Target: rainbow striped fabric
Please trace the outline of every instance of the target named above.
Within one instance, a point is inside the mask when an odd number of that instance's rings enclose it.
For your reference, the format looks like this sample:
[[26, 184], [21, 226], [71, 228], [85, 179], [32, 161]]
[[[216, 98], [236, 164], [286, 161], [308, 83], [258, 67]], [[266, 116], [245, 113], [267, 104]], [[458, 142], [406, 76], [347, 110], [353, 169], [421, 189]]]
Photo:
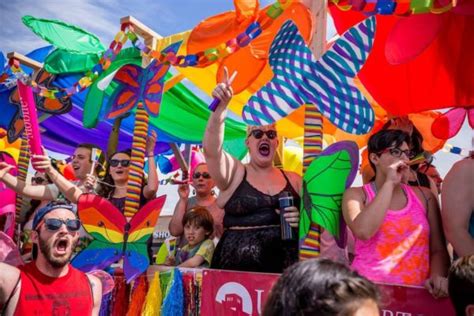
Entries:
[[132, 149], [129, 173], [129, 177], [127, 185], [127, 193], [125, 203], [124, 213], [126, 217], [132, 217], [139, 209], [140, 197], [141, 187], [142, 189], [143, 175], [144, 161], [146, 146], [146, 139], [148, 131], [149, 122], [149, 118], [148, 114], [144, 108], [142, 103], [139, 103], [137, 107], [134, 132], [133, 136]]
[[274, 74], [273, 79], [251, 97], [244, 109], [242, 115], [247, 124], [254, 125], [263, 125], [270, 124], [284, 117], [302, 105], [308, 103], [316, 105], [324, 116], [328, 118], [334, 125], [347, 132], [355, 134], [365, 134], [372, 128], [374, 120], [374, 113], [369, 103], [354, 83], [353, 79], [364, 64], [373, 45], [375, 30], [375, 19], [370, 17], [349, 30], [317, 61], [299, 33], [297, 27], [292, 21], [286, 21], [275, 38], [270, 49], [269, 62]]

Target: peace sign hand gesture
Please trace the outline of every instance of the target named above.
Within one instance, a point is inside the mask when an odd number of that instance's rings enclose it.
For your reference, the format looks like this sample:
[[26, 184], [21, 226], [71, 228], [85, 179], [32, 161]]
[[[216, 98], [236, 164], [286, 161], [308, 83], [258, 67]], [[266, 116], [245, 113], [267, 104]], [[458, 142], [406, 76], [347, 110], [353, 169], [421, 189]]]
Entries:
[[209, 107], [210, 110], [215, 111], [218, 106], [222, 106], [226, 107], [229, 103], [233, 95], [233, 91], [231, 85], [235, 79], [237, 74], [236, 70], [229, 78], [228, 69], [224, 66], [224, 78], [223, 82], [219, 83], [213, 91], [211, 95], [215, 98]]

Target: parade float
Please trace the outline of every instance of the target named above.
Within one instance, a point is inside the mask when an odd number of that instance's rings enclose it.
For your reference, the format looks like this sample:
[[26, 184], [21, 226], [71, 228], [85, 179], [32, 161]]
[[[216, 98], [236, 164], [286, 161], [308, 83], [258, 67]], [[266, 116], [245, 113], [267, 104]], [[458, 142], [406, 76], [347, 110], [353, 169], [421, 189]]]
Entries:
[[[168, 172], [187, 171], [192, 163], [191, 144], [199, 150], [210, 111], [207, 104], [180, 82], [185, 78], [209, 95], [223, 77], [224, 69], [238, 73], [232, 85], [235, 95], [229, 107], [240, 120], [227, 118], [224, 149], [241, 160], [245, 155], [246, 125], [276, 124], [281, 143], [290, 140], [303, 150], [291, 156], [290, 149], [280, 148], [275, 163], [303, 175], [303, 190], [299, 236], [301, 260], [321, 256], [320, 235], [324, 229], [343, 245], [341, 206], [342, 193], [352, 184], [359, 168], [359, 151], [365, 147], [368, 137], [394, 116], [407, 116], [424, 135], [424, 148], [432, 154], [442, 149], [458, 155], [467, 155], [468, 149], [450, 146], [449, 141], [459, 130], [465, 119], [474, 129], [474, 82], [472, 78], [474, 41], [465, 40], [474, 36], [474, 13], [467, 0], [458, 2], [383, 0], [372, 1], [332, 0], [330, 4], [279, 0], [262, 9], [257, 1], [235, 1], [235, 10], [207, 18], [191, 30], [163, 38], [133, 17], [124, 17], [117, 26], [117, 34], [109, 46], [104, 45], [97, 36], [67, 22], [24, 16], [23, 23], [51, 45], [34, 51], [26, 56], [13, 52], [3, 59], [4, 68], [0, 78], [0, 105], [3, 114], [0, 120], [2, 161], [15, 161], [17, 176], [26, 180], [30, 155], [41, 151], [41, 145], [53, 152], [69, 155], [76, 145], [85, 141], [99, 145], [109, 153], [132, 146], [131, 167], [124, 215], [105, 199], [85, 194], [78, 203], [78, 214], [93, 240], [71, 263], [85, 272], [105, 269], [113, 275], [115, 286], [104, 296], [101, 315], [225, 315], [258, 315], [270, 290], [278, 275], [199, 269], [162, 269], [149, 263], [146, 254], [146, 241], [152, 234], [166, 198], [161, 196], [139, 208], [138, 201], [145, 161], [145, 137], [151, 129], [159, 133], [155, 152], [160, 168]], [[434, 300], [425, 289], [395, 285], [380, 284], [383, 295], [383, 315], [451, 315], [453, 309], [447, 299]], [[6, 223], [2, 240], [3, 259], [15, 257], [9, 237], [15, 239], [16, 224], [21, 218], [21, 197], [0, 186], [0, 213]], [[339, 33], [336, 39], [326, 42], [324, 31], [329, 10]], [[166, 183], [179, 182], [175, 176]]]

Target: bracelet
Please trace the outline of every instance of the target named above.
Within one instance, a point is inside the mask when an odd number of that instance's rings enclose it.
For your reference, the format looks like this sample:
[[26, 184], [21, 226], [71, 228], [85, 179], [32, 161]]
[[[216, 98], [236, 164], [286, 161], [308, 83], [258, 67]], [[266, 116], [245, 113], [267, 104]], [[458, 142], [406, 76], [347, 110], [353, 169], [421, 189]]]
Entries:
[[155, 157], [155, 155], [153, 154], [147, 154], [146, 158], [147, 157], [148, 158]]

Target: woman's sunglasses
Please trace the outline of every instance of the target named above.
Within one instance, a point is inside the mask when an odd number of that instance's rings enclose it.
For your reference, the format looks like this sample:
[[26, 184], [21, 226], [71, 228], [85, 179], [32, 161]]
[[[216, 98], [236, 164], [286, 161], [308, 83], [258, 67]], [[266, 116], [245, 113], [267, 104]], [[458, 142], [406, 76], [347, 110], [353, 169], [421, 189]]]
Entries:
[[116, 167], [120, 164], [123, 167], [128, 167], [130, 164], [130, 160], [125, 160], [111, 159], [109, 162], [110, 166], [112, 167]]
[[195, 179], [199, 179], [201, 176], [205, 179], [210, 179], [211, 177], [209, 173], [207, 172], [199, 173], [201, 172], [197, 172], [193, 174], [193, 178]]
[[249, 133], [249, 137], [251, 134], [253, 137], [257, 139], [261, 139], [265, 133], [268, 139], [275, 139], [277, 136], [277, 132], [274, 130], [269, 130], [265, 131], [258, 129], [254, 129]]
[[58, 230], [61, 228], [62, 224], [65, 224], [68, 231], [71, 232], [75, 232], [79, 230], [81, 226], [81, 223], [79, 219], [69, 219], [65, 220], [54, 218], [49, 218], [44, 220], [45, 225], [48, 230], [53, 232]]

